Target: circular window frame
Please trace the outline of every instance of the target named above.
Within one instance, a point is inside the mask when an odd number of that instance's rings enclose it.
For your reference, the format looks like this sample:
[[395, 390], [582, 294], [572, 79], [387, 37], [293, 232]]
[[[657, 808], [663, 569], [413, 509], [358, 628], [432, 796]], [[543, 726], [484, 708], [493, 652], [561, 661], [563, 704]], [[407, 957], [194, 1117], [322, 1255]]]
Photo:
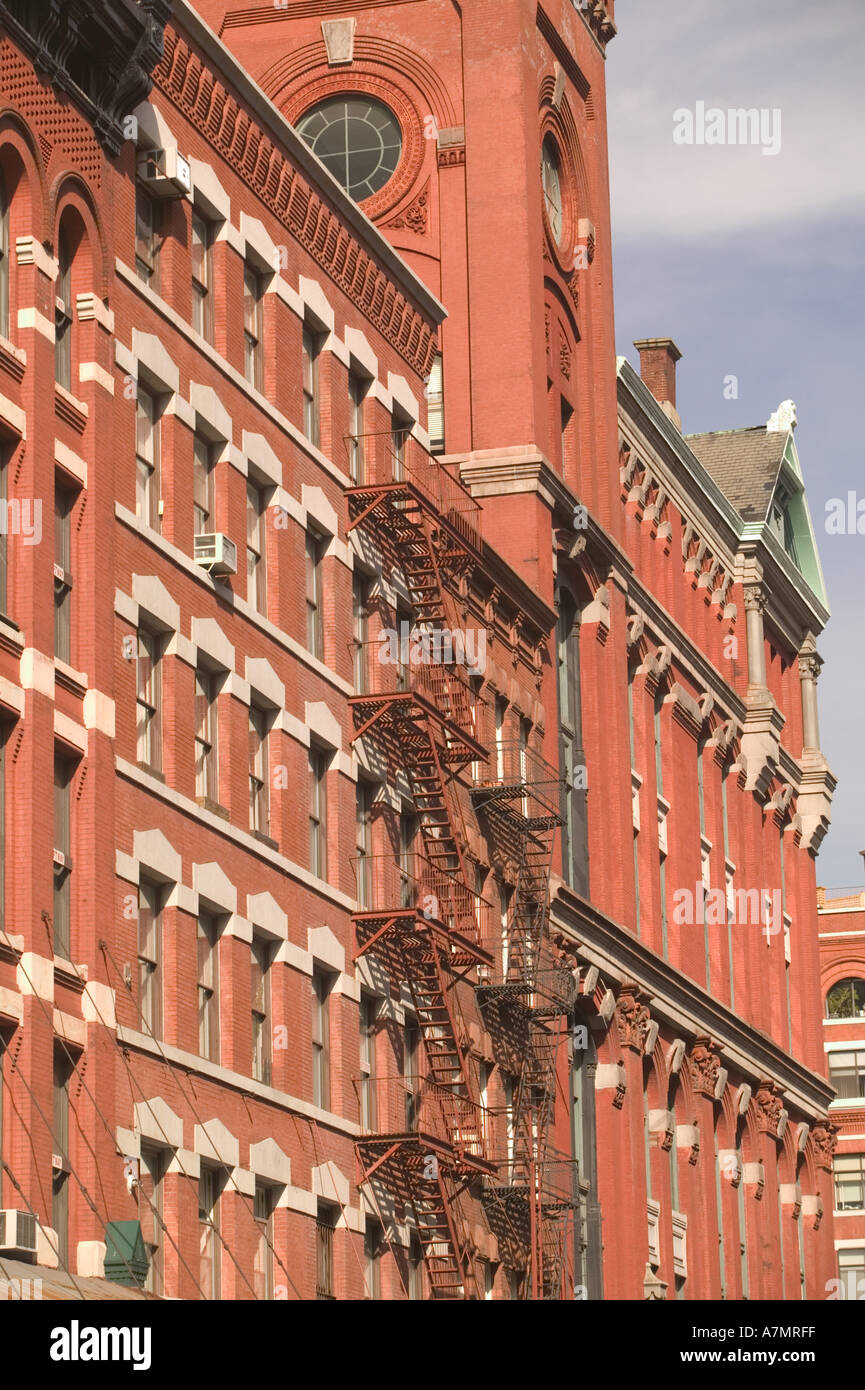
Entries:
[[356, 203], [372, 221], [387, 214], [400, 203], [416, 181], [422, 169], [425, 143], [423, 138], [421, 118], [412, 103], [403, 92], [374, 74], [358, 71], [323, 75], [294, 95], [283, 109], [288, 120], [295, 125], [321, 102], [340, 96], [350, 99], [365, 96], [380, 103], [392, 113], [400, 129], [402, 150], [394, 172], [383, 186], [368, 198]]
[[[538, 169], [544, 231], [552, 260], [563, 275], [568, 275], [573, 269], [576, 259], [577, 208], [576, 201], [576, 171], [564, 132], [552, 117], [548, 116], [541, 124]], [[558, 174], [562, 205], [562, 227], [561, 238], [556, 239], [548, 216], [543, 178], [543, 148], [548, 141], [552, 144], [558, 158]]]

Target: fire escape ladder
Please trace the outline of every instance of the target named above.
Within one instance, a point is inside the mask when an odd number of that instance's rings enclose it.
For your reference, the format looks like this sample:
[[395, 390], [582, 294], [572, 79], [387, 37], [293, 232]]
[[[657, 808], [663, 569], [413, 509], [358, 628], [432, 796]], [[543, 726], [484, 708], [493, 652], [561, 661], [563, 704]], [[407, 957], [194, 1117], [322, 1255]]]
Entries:
[[440, 1168], [435, 1178], [419, 1180], [413, 1204], [419, 1240], [434, 1299], [481, 1298], [481, 1292], [469, 1246], [463, 1235], [454, 1196], [449, 1192], [444, 1174]]
[[468, 887], [470, 883], [463, 850], [468, 840], [463, 816], [458, 797], [452, 787], [452, 781], [442, 765], [435, 730], [428, 726], [428, 745], [418, 749], [413, 759], [405, 764], [427, 857], [436, 868], [447, 874], [454, 875]]
[[471, 1093], [472, 1085], [453, 1002], [453, 991], [449, 986], [436, 942], [430, 938], [423, 949], [412, 953], [412, 967], [408, 978], [418, 1024], [424, 1043], [431, 1076], [437, 1087], [458, 1097], [467, 1098]]

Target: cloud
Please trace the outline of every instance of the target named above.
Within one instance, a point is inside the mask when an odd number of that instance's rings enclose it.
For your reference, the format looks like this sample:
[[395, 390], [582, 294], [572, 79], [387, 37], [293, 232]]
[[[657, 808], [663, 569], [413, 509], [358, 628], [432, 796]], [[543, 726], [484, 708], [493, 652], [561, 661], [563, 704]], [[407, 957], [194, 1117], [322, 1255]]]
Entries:
[[[840, 0], [828, 10], [800, 4], [797, 14], [788, 0], [767, 0], [758, 10], [747, 0], [690, 0], [686, 7], [659, 6], [619, 2], [616, 13], [619, 34], [609, 49], [607, 80], [613, 222], [618, 242], [641, 238], [688, 240], [772, 226], [812, 225], [816, 244], [827, 220], [861, 218], [865, 204], [862, 151], [865, 146], [865, 106], [859, 98], [865, 38], [865, 7], [860, 0]], [[673, 143], [673, 112], [679, 108], [694, 109], [697, 100], [722, 109], [755, 107], [781, 110], [780, 154], [768, 158], [755, 146], [678, 146]]]

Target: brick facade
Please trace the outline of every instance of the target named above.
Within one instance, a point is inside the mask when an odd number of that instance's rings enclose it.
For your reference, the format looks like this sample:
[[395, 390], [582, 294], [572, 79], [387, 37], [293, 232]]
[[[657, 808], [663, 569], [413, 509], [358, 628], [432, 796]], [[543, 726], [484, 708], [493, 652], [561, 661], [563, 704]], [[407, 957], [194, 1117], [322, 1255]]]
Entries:
[[[0, 155], [9, 210], [10, 323], [0, 347], [7, 498], [43, 500], [44, 545], [12, 535], [0, 646], [6, 845], [0, 1000], [4, 1079], [2, 1207], [19, 1205], [11, 1173], [43, 1226], [39, 1259], [101, 1274], [106, 1221], [142, 1220], [157, 1290], [178, 1297], [417, 1297], [430, 1288], [403, 1193], [371, 1180], [362, 1138], [405, 1104], [414, 995], [366, 941], [358, 876], [359, 786], [370, 787], [371, 893], [407, 881], [406, 818], [418, 808], [406, 769], [365, 730], [357, 647], [412, 616], [412, 596], [350, 472], [350, 377], [360, 380], [368, 478], [390, 469], [397, 428], [413, 475], [435, 476], [445, 535], [470, 558], [443, 583], [445, 613], [487, 644], [473, 689], [472, 728], [501, 784], [510, 747], [564, 781], [542, 948], [573, 987], [558, 1035], [548, 1143], [577, 1184], [549, 1279], [518, 1252], [525, 1245], [482, 1199], [485, 1169], [455, 1204], [469, 1296], [819, 1298], [832, 1271], [830, 1095], [820, 1043], [815, 863], [834, 783], [819, 749], [814, 688], [825, 601], [766, 527], [751, 528], [697, 439], [684, 438], [675, 411], [674, 354], [643, 381], [614, 352], [604, 61], [614, 6], [499, 4], [376, 5], [335, 36], [328, 5], [230, 9], [219, 0], [177, 1], [153, 63], [153, 91], [135, 93], [123, 142], [98, 144], [92, 109], [59, 104], [29, 65], [25, 35], [0, 38], [8, 108], [0, 118]], [[481, 1101], [492, 1169], [513, 1167], [514, 1025], [496, 1027], [490, 974], [501, 966], [501, 905], [519, 895], [520, 871], [478, 807], [487, 774], [471, 749], [447, 784], [482, 949], [454, 990], [462, 1070]], [[329, 95], [372, 95], [397, 116], [403, 144], [394, 177], [357, 210], [288, 125]], [[153, 147], [189, 162], [191, 191], [151, 189], [157, 229], [136, 239], [136, 169]], [[195, 559], [196, 504], [210, 486], [207, 531], [235, 542], [238, 573], [214, 578]], [[68, 1065], [69, 1142], [52, 1182], [52, 1053]], [[68, 389], [55, 384], [55, 303], [67, 260], [71, 315]], [[244, 269], [260, 292], [260, 390], [246, 379]], [[443, 354], [444, 456], [430, 460], [426, 394], [437, 348]], [[54, 610], [72, 576], [69, 659], [58, 659]], [[50, 519], [58, 498], [70, 552], [58, 578]], [[553, 150], [559, 193], [544, 205], [540, 150]], [[304, 400], [304, 336], [317, 353], [314, 404]], [[797, 470], [790, 424], [779, 435], [783, 468]], [[210, 247], [195, 261], [193, 218], [203, 219]], [[70, 958], [56, 937], [68, 894]], [[69, 848], [56, 843], [69, 805]]]

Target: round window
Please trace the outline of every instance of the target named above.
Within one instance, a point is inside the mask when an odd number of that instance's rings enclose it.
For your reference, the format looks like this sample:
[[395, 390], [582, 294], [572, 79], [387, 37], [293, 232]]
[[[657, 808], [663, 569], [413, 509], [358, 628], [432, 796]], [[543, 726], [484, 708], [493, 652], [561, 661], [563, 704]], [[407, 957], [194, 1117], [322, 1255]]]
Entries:
[[560, 244], [563, 228], [563, 201], [562, 196], [559, 153], [551, 137], [547, 136], [542, 143], [541, 160], [541, 172], [546, 213], [552, 235], [556, 243]]
[[298, 132], [322, 162], [356, 201], [361, 201], [371, 196], [387, 182], [397, 167], [402, 149], [402, 139], [399, 125], [393, 113], [381, 103], [361, 97], [338, 96], [322, 101], [309, 110], [297, 123]]

